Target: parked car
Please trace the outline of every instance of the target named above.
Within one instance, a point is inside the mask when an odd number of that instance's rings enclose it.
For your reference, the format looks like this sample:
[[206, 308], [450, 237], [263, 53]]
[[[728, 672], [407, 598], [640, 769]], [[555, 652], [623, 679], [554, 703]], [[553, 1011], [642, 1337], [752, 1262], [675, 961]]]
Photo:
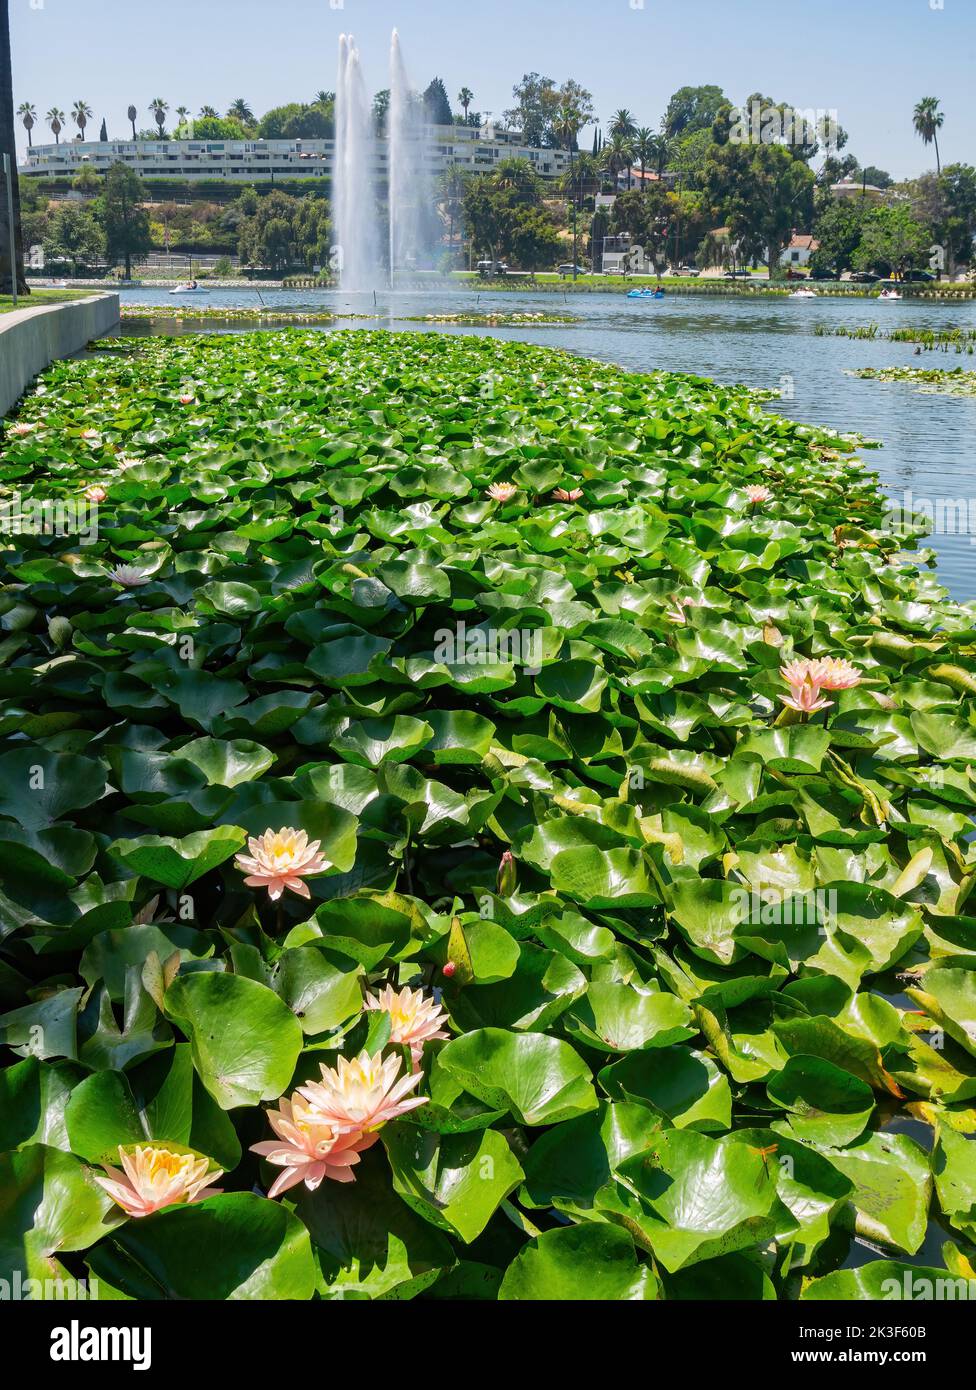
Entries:
[[809, 279], [817, 281], [836, 281], [839, 277], [832, 271], [822, 270], [814, 270], [810, 272]]
[[487, 277], [507, 274], [508, 270], [507, 264], [501, 261], [483, 260], [477, 263], [476, 268], [479, 274], [483, 277]]
[[854, 283], [865, 284], [873, 284], [878, 282], [882, 277], [870, 271], [858, 271], [850, 273], [850, 281]]
[[[573, 263], [560, 263], [557, 267], [557, 273], [561, 276], [568, 276], [574, 274], [574, 267]], [[575, 270], [575, 275], [585, 275], [589, 273], [584, 267], [577, 264]]]
[[696, 277], [700, 275], [700, 270], [698, 267], [689, 265], [681, 265], [673, 269], [671, 273], [677, 276], [690, 277]]
[[726, 278], [732, 279], [741, 278], [751, 278], [751, 272], [747, 269], [744, 268], [731, 270], [726, 273]]
[[901, 278], [904, 283], [924, 283], [935, 282], [938, 280], [938, 276], [932, 272], [922, 269], [910, 269], [903, 272]]

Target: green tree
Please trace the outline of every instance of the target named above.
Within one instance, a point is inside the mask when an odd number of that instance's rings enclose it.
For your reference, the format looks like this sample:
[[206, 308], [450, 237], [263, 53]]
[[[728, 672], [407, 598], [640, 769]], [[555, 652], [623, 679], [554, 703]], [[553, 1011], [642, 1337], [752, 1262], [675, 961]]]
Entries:
[[68, 261], [73, 274], [99, 263], [104, 255], [105, 241], [104, 231], [98, 220], [93, 204], [63, 203], [50, 216], [42, 244], [46, 261]]
[[892, 186], [893, 182], [892, 176], [886, 171], [876, 166], [864, 166], [858, 174], [864, 183], [882, 189], [886, 189]]
[[924, 145], [934, 144], [936, 158], [937, 174], [941, 172], [940, 154], [938, 140], [938, 130], [942, 128], [945, 116], [939, 107], [939, 99], [935, 97], [924, 97], [916, 104], [913, 114], [913, 123], [916, 134], [922, 139]]
[[634, 157], [638, 164], [643, 180], [647, 167], [656, 157], [657, 150], [656, 133], [650, 127], [639, 127], [633, 133], [633, 141]]
[[852, 258], [855, 269], [872, 270], [887, 275], [927, 263], [929, 254], [930, 231], [913, 217], [909, 208], [902, 204], [890, 207], [874, 207], [865, 214], [861, 240]]
[[236, 118], [222, 118], [204, 117], [195, 121], [193, 127], [194, 138], [200, 140], [240, 140], [246, 138], [247, 132]]
[[258, 125], [258, 135], [265, 139], [334, 139], [334, 113], [332, 109], [318, 104], [289, 103], [272, 109], [264, 115]]
[[132, 136], [134, 142], [137, 139], [136, 124], [136, 119], [138, 115], [138, 108], [133, 104], [129, 104], [127, 111], [127, 118], [129, 119], [132, 129]]
[[661, 183], [651, 183], [645, 188], [629, 190], [617, 196], [611, 213], [611, 231], [616, 234], [623, 232], [629, 233], [634, 243], [640, 245], [653, 262], [656, 272], [664, 258], [673, 221], [678, 211], [678, 201], [675, 195], [666, 191]]
[[520, 268], [532, 272], [553, 266], [562, 250], [558, 231], [550, 216], [542, 208], [521, 206], [509, 222], [506, 240], [506, 252]]
[[7, 218], [0, 215], [0, 293], [10, 293], [15, 281], [20, 292], [28, 293], [23, 274], [23, 254], [19, 189], [16, 164], [16, 140], [14, 116], [12, 70], [9, 31], [9, 0], [0, 0], [0, 151], [10, 158], [14, 210], [13, 239], [11, 244]]
[[813, 226], [813, 232], [820, 245], [810, 258], [811, 270], [838, 275], [852, 268], [854, 257], [862, 237], [865, 215], [869, 208], [859, 199], [853, 200], [845, 199], [832, 199], [819, 211]]
[[143, 204], [146, 195], [142, 181], [134, 170], [119, 161], [112, 165], [105, 178], [104, 191], [101, 198], [101, 215], [105, 236], [105, 247], [108, 258], [115, 263], [124, 262], [126, 280], [131, 279], [132, 256], [145, 255], [151, 248], [149, 216]]
[[474, 94], [472, 90], [466, 86], [462, 86], [457, 96], [457, 102], [462, 108], [463, 112], [464, 122], [467, 124], [469, 108], [474, 98]]
[[535, 72], [522, 75], [522, 79], [513, 86], [514, 106], [503, 113], [503, 119], [509, 127], [520, 130], [526, 145], [537, 147], [544, 145], [558, 100], [554, 81]]
[[749, 259], [766, 258], [771, 276], [775, 273], [781, 253], [794, 227], [810, 225], [813, 216], [814, 174], [801, 159], [780, 144], [746, 144], [730, 142], [713, 146], [706, 159], [703, 171], [704, 189], [717, 215], [729, 228], [731, 237]]
[[452, 125], [454, 119], [446, 89], [443, 80], [436, 76], [431, 81], [423, 94], [424, 119], [428, 124], [439, 125]]
[[689, 135], [699, 130], [710, 129], [720, 111], [729, 105], [728, 99], [720, 87], [712, 85], [699, 86], [685, 86], [677, 90], [670, 99], [662, 121], [662, 131], [671, 140]]

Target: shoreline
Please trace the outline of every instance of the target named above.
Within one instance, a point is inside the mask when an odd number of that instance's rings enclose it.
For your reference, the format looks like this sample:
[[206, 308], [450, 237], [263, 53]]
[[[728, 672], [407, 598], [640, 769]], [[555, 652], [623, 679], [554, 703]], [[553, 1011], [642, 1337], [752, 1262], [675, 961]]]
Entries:
[[[460, 291], [479, 294], [503, 293], [625, 294], [628, 289], [658, 283], [654, 277], [608, 278], [592, 277], [576, 280], [528, 280], [520, 278], [508, 282], [496, 280], [459, 279], [398, 289], [396, 293], [430, 293]], [[717, 279], [700, 281], [662, 279], [661, 284], [667, 294], [680, 295], [788, 298], [805, 280], [783, 284], [731, 282]], [[258, 296], [264, 291], [292, 291], [297, 293], [328, 294], [343, 293], [338, 287], [320, 286], [291, 287], [280, 280], [256, 283], [227, 279], [208, 281], [201, 288], [217, 290], [232, 290]], [[933, 288], [926, 286], [898, 285], [903, 299], [951, 303], [976, 301], [976, 283]], [[168, 291], [184, 282], [178, 279], [122, 282], [116, 280], [78, 280], [69, 282], [68, 288], [109, 290], [121, 293], [128, 289]], [[875, 300], [880, 297], [876, 286], [853, 286], [847, 283], [817, 282], [816, 297]], [[49, 285], [38, 283], [33, 288], [47, 291]]]

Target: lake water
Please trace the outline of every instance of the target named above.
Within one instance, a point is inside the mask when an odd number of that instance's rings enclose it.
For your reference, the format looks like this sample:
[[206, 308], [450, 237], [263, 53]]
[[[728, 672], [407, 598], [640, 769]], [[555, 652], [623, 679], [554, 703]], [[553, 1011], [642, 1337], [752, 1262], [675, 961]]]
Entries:
[[[410, 294], [345, 295], [337, 291], [275, 291], [221, 290], [180, 300], [163, 290], [133, 289], [121, 293], [124, 304], [223, 308], [256, 306], [379, 316], [375, 320], [323, 325], [323, 331], [375, 328], [483, 334], [561, 348], [639, 371], [664, 369], [779, 391], [782, 396], [769, 407], [799, 420], [863, 434], [885, 446], [864, 455], [888, 491], [899, 499], [964, 499], [973, 534], [934, 535], [929, 542], [938, 553], [941, 579], [959, 600], [976, 599], [976, 505], [976, 399], [923, 394], [907, 384], [861, 380], [845, 374], [849, 368], [898, 365], [976, 369], [976, 357], [938, 352], [916, 354], [912, 344], [815, 336], [815, 326], [862, 326], [976, 329], [976, 302], [949, 304], [905, 300], [886, 303], [861, 299], [793, 300], [675, 294], [660, 301], [627, 300], [625, 293], [491, 292], [447, 290]], [[471, 328], [403, 322], [403, 316], [463, 312], [564, 311], [578, 315], [578, 324], [551, 327]], [[154, 332], [209, 331], [215, 324], [155, 325]], [[130, 321], [125, 332], [141, 331]], [[234, 325], [246, 332], [255, 325]]]

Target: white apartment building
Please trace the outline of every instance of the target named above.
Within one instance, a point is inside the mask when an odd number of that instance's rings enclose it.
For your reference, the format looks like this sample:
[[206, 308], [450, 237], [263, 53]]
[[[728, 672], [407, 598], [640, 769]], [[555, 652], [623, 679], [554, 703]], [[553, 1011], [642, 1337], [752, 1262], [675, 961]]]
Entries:
[[[216, 180], [245, 183], [302, 178], [331, 178], [335, 144], [331, 139], [223, 140], [172, 139], [137, 141], [70, 141], [59, 144], [33, 145], [17, 168], [20, 176], [73, 179], [85, 165], [103, 174], [118, 160], [135, 169], [142, 177], [193, 181]], [[503, 159], [526, 158], [541, 177], [554, 179], [570, 167], [567, 151], [524, 146], [521, 133], [488, 127], [428, 126], [426, 165], [434, 177], [452, 163], [472, 172], [487, 172]], [[385, 179], [387, 158], [386, 140], [375, 141], [377, 176]]]

